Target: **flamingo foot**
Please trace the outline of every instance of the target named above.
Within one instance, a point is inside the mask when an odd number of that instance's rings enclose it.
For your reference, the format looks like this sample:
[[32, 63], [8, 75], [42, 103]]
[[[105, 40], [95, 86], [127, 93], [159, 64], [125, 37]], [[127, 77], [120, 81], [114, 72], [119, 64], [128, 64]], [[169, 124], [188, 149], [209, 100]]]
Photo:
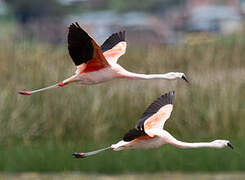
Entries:
[[59, 84], [58, 82], [58, 86], [62, 87], [66, 85], [67, 83], [60, 82]]
[[31, 95], [33, 93], [30, 91], [19, 91], [18, 93], [22, 95]]
[[72, 154], [74, 157], [75, 158], [85, 158], [85, 156], [86, 158], [85, 153], [78, 153], [76, 152]]

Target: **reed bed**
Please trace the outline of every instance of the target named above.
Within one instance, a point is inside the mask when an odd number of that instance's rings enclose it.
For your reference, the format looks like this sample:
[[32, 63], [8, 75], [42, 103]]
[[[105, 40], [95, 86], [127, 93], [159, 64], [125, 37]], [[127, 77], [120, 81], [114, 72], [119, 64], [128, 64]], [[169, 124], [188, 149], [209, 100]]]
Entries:
[[[171, 71], [185, 72], [191, 84], [187, 84], [181, 80], [174, 81], [156, 80], [145, 81], [120, 79], [100, 84], [89, 86], [72, 85], [29, 96], [23, 96], [16, 94], [19, 90], [40, 88], [59, 82], [73, 74], [75, 68], [68, 54], [66, 44], [55, 46], [34, 40], [28, 40], [20, 35], [17, 39], [13, 31], [2, 28], [0, 32], [0, 152], [0, 171], [49, 171], [80, 170], [88, 172], [105, 173], [136, 172], [176, 171], [209, 171], [244, 170], [243, 162], [245, 158], [241, 153], [245, 147], [243, 140], [245, 136], [245, 82], [245, 38], [243, 34], [234, 35], [192, 45], [188, 43], [177, 47], [151, 47], [140, 49], [128, 45], [127, 53], [119, 59], [119, 63], [130, 71], [141, 73], [163, 73]], [[128, 129], [133, 127], [149, 104], [162, 94], [174, 89], [175, 93], [174, 111], [164, 127], [180, 140], [195, 141], [208, 141], [218, 138], [231, 139], [237, 150], [236, 154], [232, 154], [226, 150], [217, 151], [201, 150], [178, 151], [172, 147], [167, 147], [149, 151], [124, 152], [119, 156], [115, 153], [102, 155], [95, 158], [77, 162], [71, 161], [71, 153], [75, 151], [95, 149], [118, 141]], [[10, 25], [11, 29], [17, 29]], [[25, 164], [19, 167], [19, 163]], [[151, 164], [150, 167], [143, 164]]]
[[64, 44], [59, 47], [33, 41], [16, 41], [8, 37], [2, 40], [0, 46], [0, 72], [1, 76], [0, 107], [0, 141], [5, 142], [17, 139], [27, 143], [37, 139], [50, 139], [74, 141], [81, 143], [88, 141], [100, 142], [109, 139], [118, 139], [130, 128], [134, 125], [148, 105], [160, 95], [171, 90], [176, 90], [175, 107], [170, 120], [166, 124], [166, 128], [175, 135], [182, 137], [188, 137], [212, 139], [216, 137], [237, 137], [244, 136], [245, 123], [244, 119], [245, 113], [245, 63], [244, 59], [245, 53], [245, 40], [241, 35], [222, 39], [210, 43], [200, 44], [194, 46], [186, 44], [180, 47], [151, 47], [141, 50], [128, 46], [127, 54], [120, 58], [119, 63], [129, 70], [140, 73], [164, 73], [170, 71], [178, 71], [185, 72], [190, 81], [190, 85], [180, 80], [176, 81], [154, 80], [148, 81], [140, 80], [116, 80], [102, 84], [87, 86], [73, 85], [26, 97], [17, 94], [17, 90], [38, 88], [53, 84], [62, 80], [71, 75], [75, 69]]

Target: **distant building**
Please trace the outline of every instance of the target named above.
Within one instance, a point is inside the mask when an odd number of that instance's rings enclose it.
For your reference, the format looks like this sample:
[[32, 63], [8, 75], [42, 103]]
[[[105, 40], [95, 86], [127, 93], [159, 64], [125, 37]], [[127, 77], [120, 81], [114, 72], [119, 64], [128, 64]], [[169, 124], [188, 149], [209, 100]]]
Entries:
[[245, 14], [245, 0], [240, 0], [240, 6], [241, 12], [244, 16]]
[[65, 21], [65, 23], [67, 26], [72, 22], [78, 21], [83, 27], [87, 31], [100, 43], [104, 41], [106, 37], [110, 36], [111, 34], [122, 30], [126, 30], [127, 36], [127, 40], [130, 44], [147, 45], [152, 44], [166, 43], [166, 38], [167, 36], [165, 28], [166, 27], [161, 20], [155, 16], [142, 12], [131, 12], [120, 14], [118, 14], [113, 11], [97, 11], [95, 12], [91, 12], [80, 14], [68, 16]]
[[71, 5], [77, 3], [79, 3], [89, 1], [87, 0], [56, 0], [59, 2], [63, 5]]
[[242, 18], [240, 6], [240, 2], [237, 0], [189, 0], [187, 4], [188, 19], [187, 23], [187, 27], [188, 31], [195, 32], [214, 32], [221, 33], [225, 34], [234, 32], [241, 29], [242, 27]]
[[0, 0], [0, 15], [5, 15], [7, 12], [7, 7], [4, 1], [2, 0]]

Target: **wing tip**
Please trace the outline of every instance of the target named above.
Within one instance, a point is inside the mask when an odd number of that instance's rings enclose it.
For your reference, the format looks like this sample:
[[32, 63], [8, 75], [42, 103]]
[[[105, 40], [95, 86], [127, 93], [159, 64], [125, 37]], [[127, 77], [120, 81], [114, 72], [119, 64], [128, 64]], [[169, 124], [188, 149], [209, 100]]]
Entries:
[[121, 31], [111, 34], [111, 36], [109, 36], [101, 46], [102, 51], [104, 52], [112, 48], [117, 44], [121, 42], [125, 42], [126, 40], [125, 36], [126, 32], [124, 29], [123, 31]]
[[127, 36], [125, 36], [126, 32], [124, 29], [123, 31], [119, 31], [119, 32], [115, 34], [119, 34], [118, 35], [121, 41], [126, 41], [125, 37]]
[[73, 22], [75, 23], [71, 23], [69, 27], [69, 30], [74, 29], [82, 29], [79, 24], [78, 22]]
[[170, 103], [173, 104], [174, 99], [175, 91], [170, 91], [169, 93], [170, 99]]
[[174, 99], [175, 91], [170, 91], [170, 92], [164, 94], [158, 99], [164, 104], [173, 104]]

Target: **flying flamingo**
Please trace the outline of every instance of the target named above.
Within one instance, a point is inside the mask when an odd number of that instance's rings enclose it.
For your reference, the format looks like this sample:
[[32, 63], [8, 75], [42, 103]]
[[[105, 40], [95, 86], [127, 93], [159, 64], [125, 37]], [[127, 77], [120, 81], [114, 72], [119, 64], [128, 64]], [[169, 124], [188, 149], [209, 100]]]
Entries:
[[166, 144], [170, 144], [179, 148], [223, 148], [227, 146], [233, 149], [232, 144], [227, 140], [215, 140], [211, 142], [201, 142], [195, 143], [183, 142], [178, 140], [165, 130], [163, 128], [166, 121], [170, 116], [173, 108], [173, 104], [174, 92], [170, 92], [163, 95], [153, 102], [146, 110], [143, 115], [134, 128], [130, 130], [126, 133], [121, 141], [106, 148], [90, 152], [84, 153], [73, 153], [73, 156], [77, 158], [83, 158], [94, 155], [107, 150], [112, 150], [116, 151], [128, 149], [145, 149], [156, 148]]
[[34, 93], [57, 87], [62, 87], [70, 83], [75, 82], [82, 84], [95, 84], [100, 83], [111, 80], [117, 78], [140, 79], [154, 79], [158, 78], [170, 80], [181, 78], [187, 82], [188, 82], [184, 73], [178, 72], [171, 72], [164, 74], [139, 74], [130, 72], [126, 70], [117, 63], [118, 58], [125, 53], [126, 49], [125, 31], [112, 34], [100, 47], [93, 38], [88, 35], [79, 25], [77, 22], [74, 25], [73, 23], [69, 26], [68, 39], [68, 47], [69, 53], [72, 59], [76, 66], [76, 71], [74, 75], [69, 78], [64, 80], [61, 82], [51, 86], [31, 91], [19, 91], [20, 94], [25, 95], [30, 95]]

